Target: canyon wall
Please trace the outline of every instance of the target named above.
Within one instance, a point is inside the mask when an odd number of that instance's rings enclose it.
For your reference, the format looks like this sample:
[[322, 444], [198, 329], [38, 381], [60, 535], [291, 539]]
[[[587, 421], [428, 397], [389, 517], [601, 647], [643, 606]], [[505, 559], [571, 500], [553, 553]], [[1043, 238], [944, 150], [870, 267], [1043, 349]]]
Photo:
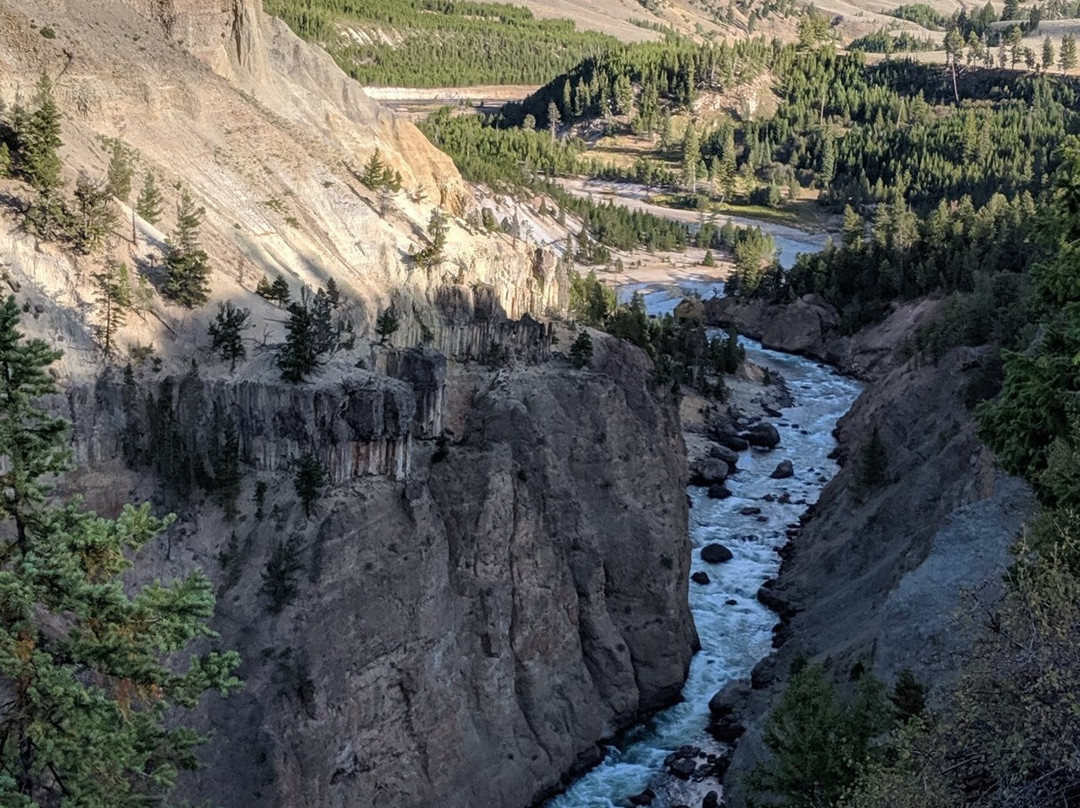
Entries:
[[[496, 368], [447, 362], [437, 351], [385, 349], [378, 361], [389, 375], [361, 370], [299, 386], [246, 379], [159, 378], [149, 370], [70, 389], [62, 402], [74, 421], [75, 487], [105, 507], [119, 486], [169, 501], [180, 516], [164, 542], [140, 561], [139, 576], [168, 578], [201, 564], [219, 585], [218, 628], [224, 645], [242, 651], [244, 691], [228, 700], [213, 700], [200, 720], [215, 736], [203, 751], [207, 767], [183, 783], [185, 797], [233, 806], [525, 806], [559, 786], [570, 772], [598, 759], [597, 743], [677, 698], [697, 640], [687, 603], [689, 552], [685, 495], [686, 467], [677, 406], [666, 387], [653, 387], [651, 362], [634, 346], [597, 334], [593, 366], [577, 372], [559, 358], [537, 363], [515, 359]], [[184, 444], [212, 476], [211, 445], [221, 438], [225, 415], [234, 421], [244, 472], [238, 517], [232, 522], [197, 488], [180, 502], [153, 473], [156, 453]], [[273, 547], [292, 537], [299, 569], [297, 597], [275, 614], [261, 588]], [[292, 490], [295, 458], [313, 451], [329, 469], [330, 483], [309, 519]], [[164, 410], [181, 440], [161, 438]], [[260, 508], [253, 502], [259, 481], [267, 487]]]
[[[953, 348], [935, 363], [903, 350], [917, 328], [941, 313], [939, 302], [925, 301], [898, 306], [887, 320], [850, 337], [837, 334], [835, 313], [812, 297], [786, 307], [752, 302], [712, 303], [711, 314], [715, 322], [732, 322], [771, 345], [832, 361], [868, 380], [866, 388], [836, 429], [841, 470], [825, 489], [786, 551], [780, 577], [766, 586], [758, 597], [781, 615], [772, 654], [755, 666], [751, 683], [735, 683], [713, 700], [725, 731], [735, 724], [744, 726], [725, 783], [728, 806], [745, 805], [744, 775], [764, 754], [762, 735], [767, 713], [784, 687], [792, 661], [801, 657], [824, 662], [838, 681], [845, 682], [867, 669], [891, 686], [900, 672], [910, 668], [931, 693], [954, 677], [981, 624], [967, 591], [991, 603], [1000, 593], [1001, 575], [1010, 561], [1009, 549], [1035, 504], [1028, 485], [997, 470], [993, 457], [977, 438], [971, 410], [992, 373], [996, 356], [991, 348]], [[883, 448], [885, 479], [868, 484], [864, 467], [875, 431]]]

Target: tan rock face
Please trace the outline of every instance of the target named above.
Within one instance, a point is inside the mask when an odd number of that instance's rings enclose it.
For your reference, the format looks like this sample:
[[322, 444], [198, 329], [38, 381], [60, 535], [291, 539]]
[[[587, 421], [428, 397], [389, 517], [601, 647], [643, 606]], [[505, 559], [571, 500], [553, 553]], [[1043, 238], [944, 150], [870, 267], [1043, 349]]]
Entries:
[[[392, 301], [404, 320], [400, 340], [431, 330], [438, 346], [462, 337], [443, 334], [434, 304], [449, 286], [490, 297], [502, 316], [541, 315], [564, 305], [566, 279], [558, 271], [554, 256], [533, 244], [475, 230], [457, 215], [477, 205], [449, 158], [434, 148], [412, 124], [395, 119], [341, 72], [327, 54], [297, 38], [283, 23], [262, 13], [258, 2], [162, 2], [146, 0], [0, 0], [0, 95], [7, 103], [28, 95], [42, 69], [50, 74], [64, 119], [62, 156], [69, 186], [79, 171], [102, 178], [108, 161], [101, 138], [117, 138], [139, 152], [133, 201], [146, 170], [154, 171], [165, 197], [163, 220], [155, 228], [140, 220], [122, 226], [113, 250], [131, 265], [154, 266], [173, 224], [179, 184], [187, 187], [206, 212], [200, 235], [213, 269], [211, 305], [191, 313], [157, 299], [149, 316], [132, 322], [120, 342], [152, 343], [162, 356], [188, 359], [197, 349], [216, 300], [230, 299], [251, 309], [271, 342], [281, 338], [281, 314], [253, 294], [261, 276], [283, 276], [297, 295], [302, 285], [315, 289], [333, 278], [355, 306], [351, 314], [363, 336]], [[0, 247], [14, 277], [30, 283], [77, 321], [57, 330], [84, 332], [65, 348], [88, 348], [93, 320], [92, 259], [75, 262], [47, 244], [42, 248], [21, 235], [14, 217], [0, 229]], [[409, 255], [428, 244], [427, 223], [437, 205], [450, 216], [444, 261], [421, 270]], [[402, 174], [403, 191], [384, 195], [366, 188], [356, 176], [377, 148], [385, 162]], [[37, 32], [47, 24], [57, 35], [47, 40]], [[12, 181], [3, 192], [29, 193]]]

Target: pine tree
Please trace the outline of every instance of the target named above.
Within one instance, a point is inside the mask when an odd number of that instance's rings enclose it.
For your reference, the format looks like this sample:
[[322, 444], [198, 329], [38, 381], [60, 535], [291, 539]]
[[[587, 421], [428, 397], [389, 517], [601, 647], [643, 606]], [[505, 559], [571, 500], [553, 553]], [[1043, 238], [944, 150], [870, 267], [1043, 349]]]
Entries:
[[447, 239], [447, 217], [440, 208], [436, 207], [432, 210], [428, 226], [429, 244], [419, 252], [415, 254], [414, 259], [421, 268], [429, 268], [440, 264], [444, 257], [443, 253]]
[[219, 439], [215, 441], [209, 453], [212, 477], [211, 493], [214, 500], [223, 510], [227, 521], [233, 521], [236, 516], [236, 504], [241, 489], [242, 479], [240, 467], [240, 443], [235, 422], [230, 418], [225, 423]]
[[557, 128], [561, 120], [561, 116], [558, 107], [554, 101], [551, 101], [548, 106], [547, 115], [548, 125], [550, 132], [551, 142], [555, 143]]
[[393, 307], [391, 306], [378, 315], [375, 328], [376, 333], [380, 338], [380, 343], [385, 344], [389, 338], [399, 329], [400, 325], [399, 320]]
[[888, 480], [888, 452], [887, 447], [881, 437], [878, 427], [874, 426], [870, 438], [860, 451], [856, 471], [856, 487], [863, 491], [867, 491], [884, 485]]
[[401, 180], [400, 173], [392, 171], [390, 167], [383, 162], [380, 150], [377, 147], [372, 156], [366, 164], [364, 169], [360, 176], [361, 182], [371, 190], [399, 191], [401, 187]]
[[210, 269], [208, 256], [199, 246], [198, 231], [205, 208], [196, 207], [189, 191], [184, 188], [177, 210], [177, 226], [174, 233], [167, 242], [165, 261], [167, 276], [165, 288], [166, 297], [188, 308], [203, 304], [208, 298]]
[[431, 214], [428, 225], [428, 235], [431, 240], [430, 247], [430, 257], [429, 262], [433, 265], [440, 263], [443, 259], [443, 253], [447, 240], [448, 227], [446, 214], [439, 208], [434, 208]]
[[267, 597], [269, 612], [276, 614], [280, 612], [294, 600], [299, 588], [297, 577], [303, 566], [299, 559], [300, 549], [300, 536], [294, 533], [287, 540], [276, 542], [263, 575], [262, 593]]
[[334, 338], [333, 306], [327, 293], [320, 288], [316, 293], [311, 303], [315, 349], [318, 354], [330, 353], [333, 349], [335, 344]]
[[344, 301], [339, 288], [334, 278], [330, 277], [327, 282], [326, 292], [332, 308], [336, 309], [340, 307]]
[[697, 191], [698, 165], [701, 159], [700, 139], [695, 126], [691, 122], [688, 126], [684, 136], [683, 145], [682, 176], [683, 183], [692, 193]]
[[743, 361], [745, 357], [745, 349], [739, 344], [737, 331], [734, 326], [730, 326], [723, 346], [722, 359], [722, 369], [725, 373], [732, 374], [736, 372]]
[[873, 752], [872, 740], [888, 729], [891, 722], [881, 685], [867, 674], [860, 679], [852, 697], [844, 699], [826, 678], [824, 669], [819, 665], [807, 665], [792, 674], [786, 689], [767, 720], [763, 739], [770, 759], [754, 768], [748, 781], [753, 791], [765, 792], [780, 798], [787, 806], [814, 806], [837, 805]]
[[94, 283], [97, 293], [97, 303], [100, 313], [100, 322], [95, 328], [95, 336], [106, 358], [111, 358], [115, 349], [115, 334], [123, 325], [132, 304], [132, 291], [128, 269], [125, 263], [115, 258], [111, 258], [106, 261], [103, 271], [94, 275]]
[[925, 688], [915, 677], [911, 670], [903, 669], [899, 676], [889, 699], [892, 703], [898, 720], [902, 722], [906, 722], [923, 714], [926, 707]]
[[1009, 32], [1007, 38], [1010, 56], [1010, 66], [1014, 68], [1021, 60], [1023, 56], [1023, 50], [1022, 41], [1023, 33], [1019, 26], [1013, 26]]
[[0, 178], [5, 178], [9, 176], [12, 168], [12, 158], [8, 143], [0, 141]]
[[305, 516], [310, 517], [313, 511], [314, 505], [320, 496], [325, 485], [327, 475], [325, 467], [314, 453], [309, 452], [303, 455], [298, 459], [294, 487], [303, 507]]
[[286, 341], [278, 356], [277, 363], [282, 372], [282, 379], [294, 383], [300, 383], [321, 365], [316, 343], [316, 330], [315, 321], [310, 308], [305, 301], [290, 303], [288, 309], [290, 317], [286, 325]]
[[103, 185], [90, 179], [86, 174], [79, 172], [74, 193], [75, 203], [71, 226], [71, 236], [76, 250], [84, 254], [90, 254], [100, 248], [117, 224], [118, 212], [113, 202], [112, 196]]
[[1050, 37], [1045, 37], [1042, 44], [1041, 65], [1044, 71], [1049, 71], [1054, 67], [1056, 54], [1054, 46]]
[[222, 361], [230, 363], [230, 372], [235, 370], [236, 361], [246, 359], [246, 348], [243, 341], [242, 332], [251, 326], [250, 309], [236, 307], [231, 300], [220, 303], [217, 315], [208, 328], [208, 334], [212, 340], [211, 349], [221, 357]]
[[61, 144], [61, 116], [56, 106], [51, 81], [46, 73], [42, 72], [37, 85], [36, 108], [28, 117], [19, 132], [19, 144], [20, 168], [30, 185], [43, 194], [50, 194], [59, 190], [62, 185], [60, 160], [58, 151]]
[[108, 143], [110, 158], [107, 171], [106, 190], [110, 195], [126, 203], [131, 193], [134, 170], [134, 163], [137, 153], [118, 139], [110, 139]]
[[104, 519], [83, 509], [79, 503], [45, 503], [45, 480], [66, 470], [65, 423], [40, 409], [34, 400], [57, 391], [47, 368], [60, 354], [39, 340], [25, 341], [17, 329], [19, 308], [11, 297], [0, 312], [0, 452], [7, 460], [0, 482], [5, 492], [0, 512], [12, 525], [0, 542], [4, 581], [0, 625], [0, 681], [6, 693], [0, 712], [5, 741], [0, 747], [0, 805], [25, 807], [69, 805], [126, 808], [164, 803], [179, 771], [196, 768], [195, 748], [205, 739], [178, 721], [177, 708], [191, 709], [209, 689], [226, 693], [238, 683], [231, 673], [239, 663], [236, 653], [208, 650], [180, 659], [181, 653], [193, 640], [217, 638], [207, 624], [215, 606], [211, 584], [201, 572], [169, 584], [155, 583], [133, 590], [126, 574], [132, 563], [127, 556], [152, 540], [168, 522], [151, 517], [148, 506], [126, 506], [117, 520]]
[[147, 171], [144, 177], [143, 184], [136, 202], [136, 210], [139, 216], [151, 225], [156, 225], [161, 219], [163, 202], [161, 194], [157, 186], [157, 182], [153, 172]]
[[1071, 34], [1066, 34], [1062, 39], [1059, 55], [1059, 66], [1064, 74], [1076, 67], [1077, 63], [1077, 46], [1075, 37]]
[[577, 369], [582, 369], [590, 364], [593, 354], [593, 343], [588, 331], [583, 329], [572, 344], [570, 351], [570, 358], [572, 366]]
[[38, 193], [26, 213], [26, 226], [29, 232], [44, 240], [60, 239], [69, 229], [70, 218], [61, 190], [63, 186], [59, 148], [61, 144], [61, 116], [56, 106], [51, 82], [47, 74], [42, 72], [37, 86], [35, 111], [27, 115], [16, 109], [14, 129], [16, 136], [19, 168], [24, 178]]

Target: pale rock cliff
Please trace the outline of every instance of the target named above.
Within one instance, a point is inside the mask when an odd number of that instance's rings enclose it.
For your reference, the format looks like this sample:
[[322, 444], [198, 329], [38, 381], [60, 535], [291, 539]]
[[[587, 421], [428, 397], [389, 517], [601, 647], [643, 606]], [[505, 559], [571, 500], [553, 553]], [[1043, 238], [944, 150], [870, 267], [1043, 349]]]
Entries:
[[[117, 138], [138, 153], [133, 201], [145, 171], [153, 170], [166, 197], [164, 219], [156, 228], [137, 218], [125, 206], [111, 251], [155, 282], [165, 237], [172, 228], [178, 183], [188, 187], [207, 213], [200, 235], [213, 267], [211, 304], [191, 313], [158, 298], [120, 333], [120, 343], [151, 343], [168, 364], [172, 356], [184, 363], [201, 348], [214, 301], [228, 299], [252, 309], [262, 340], [271, 345], [282, 336], [282, 314], [253, 293], [261, 276], [283, 275], [295, 293], [324, 286], [332, 277], [351, 300], [350, 314], [364, 337], [380, 311], [393, 303], [404, 323], [396, 344], [416, 344], [418, 334], [431, 332], [430, 345], [450, 348], [467, 337], [446, 333], [436, 305], [447, 289], [503, 319], [542, 315], [565, 307], [566, 281], [555, 255], [529, 242], [475, 229], [462, 217], [478, 204], [447, 156], [435, 149], [411, 123], [400, 121], [365, 96], [362, 88], [340, 72], [326, 53], [300, 40], [281, 22], [262, 13], [260, 0], [94, 0], [0, 0], [0, 99], [27, 102], [42, 70], [50, 75], [64, 120], [62, 156], [69, 185], [80, 171], [103, 178], [108, 157], [103, 138]], [[48, 244], [37, 244], [19, 233], [17, 216], [4, 215], [0, 246], [5, 274], [41, 293], [43, 307], [58, 306], [63, 315], [54, 336], [64, 336], [69, 355], [65, 369], [75, 374], [96, 360], [89, 334], [96, 317], [89, 282], [99, 258], [74, 258]], [[429, 244], [428, 221], [437, 206], [450, 217], [444, 261], [421, 270], [409, 255]], [[403, 191], [386, 195], [364, 187], [357, 174], [376, 150], [403, 178]], [[29, 191], [18, 183], [0, 180], [0, 190], [21, 206]], [[51, 27], [56, 38], [44, 38], [38, 30]]]

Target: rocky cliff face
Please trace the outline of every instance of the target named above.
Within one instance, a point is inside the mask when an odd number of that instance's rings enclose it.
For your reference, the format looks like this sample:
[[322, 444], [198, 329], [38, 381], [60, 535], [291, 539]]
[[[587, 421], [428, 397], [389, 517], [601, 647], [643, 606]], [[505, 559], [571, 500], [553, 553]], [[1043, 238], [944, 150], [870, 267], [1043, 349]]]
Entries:
[[[283, 315], [253, 292], [260, 277], [282, 275], [296, 298], [304, 286], [314, 291], [333, 278], [345, 295], [360, 338], [367, 337], [379, 312], [394, 304], [404, 325], [394, 339], [400, 345], [430, 344], [453, 355], [478, 354], [474, 333], [443, 319], [440, 301], [448, 294], [493, 320], [545, 314], [565, 306], [566, 279], [553, 254], [531, 243], [472, 227], [465, 218], [478, 204], [447, 156], [435, 149], [412, 124], [398, 120], [370, 99], [322, 51], [299, 40], [279, 21], [264, 15], [259, 0], [0, 0], [0, 98], [26, 100], [42, 70], [52, 76], [63, 121], [62, 159], [69, 187], [79, 171], [101, 179], [109, 158], [102, 138], [115, 138], [137, 152], [134, 199], [146, 171], [153, 171], [165, 196], [163, 220], [154, 227], [123, 209], [111, 251], [154, 284], [181, 185], [189, 188], [206, 215], [199, 234], [212, 266], [210, 305], [191, 312], [154, 297], [140, 318], [130, 318], [117, 342], [150, 344], [175, 373], [205, 346], [205, 329], [220, 299], [250, 308], [264, 344], [281, 340]], [[22, 184], [0, 179], [0, 195], [13, 201], [1, 207], [0, 249], [5, 273], [54, 314], [52, 339], [65, 339], [66, 371], [86, 377], [97, 369], [91, 329], [98, 319], [90, 279], [101, 257], [76, 257], [23, 236], [15, 211], [29, 199]], [[442, 262], [422, 269], [409, 256], [429, 243], [428, 224], [435, 207], [447, 214], [448, 234]], [[403, 190], [395, 193], [370, 190], [357, 177], [377, 148], [384, 163], [402, 174]], [[55, 39], [38, 33], [48, 25]]]
[[[861, 666], [891, 685], [901, 670], [909, 668], [932, 690], [956, 674], [962, 654], [974, 639], [978, 621], [960, 614], [966, 603], [961, 590], [980, 589], [983, 597], [993, 598], [1009, 558], [1009, 548], [1035, 504], [1027, 485], [996, 470], [991, 453], [977, 440], [970, 410], [972, 374], [992, 358], [986, 350], [956, 349], [934, 364], [907, 359], [896, 349], [927, 314], [929, 303], [898, 309], [888, 320], [854, 337], [842, 339], [819, 334], [802, 343], [807, 353], [824, 355], [839, 345], [855, 368], [870, 369], [870, 383], [836, 430], [844, 467], [828, 486], [788, 549], [779, 579], [758, 596], [782, 615], [772, 654], [755, 668], [751, 688], [736, 683], [712, 704], [717, 713], [735, 712], [723, 722], [745, 725], [726, 783], [728, 805], [744, 805], [741, 776], [762, 754], [762, 733], [766, 712], [785, 682], [790, 663], [799, 655], [825, 662], [840, 682]], [[887, 469], [883, 483], [867, 484], [863, 461], [875, 428], [882, 440]], [[767, 326], [776, 335], [804, 333], [811, 302], [801, 301], [790, 329], [780, 323]], [[754, 306], [728, 307], [728, 315], [745, 316]]]
[[[203, 771], [182, 784], [186, 798], [226, 806], [524, 806], [558, 786], [570, 771], [597, 758], [597, 743], [678, 696], [696, 640], [687, 602], [686, 470], [676, 404], [651, 386], [652, 364], [636, 349], [598, 337], [592, 369], [576, 372], [551, 352], [551, 329], [538, 318], [565, 305], [566, 279], [553, 256], [537, 245], [472, 226], [464, 215], [475, 202], [450, 162], [410, 125], [391, 118], [318, 51], [263, 14], [256, 0], [0, 0], [0, 97], [10, 102], [48, 71], [64, 117], [62, 157], [68, 186], [80, 170], [100, 178], [108, 161], [102, 138], [115, 138], [138, 151], [136, 189], [144, 171], [154, 171], [167, 198], [160, 230], [124, 208], [112, 251], [150, 284], [161, 282], [160, 258], [181, 184], [207, 209], [199, 235], [213, 267], [209, 305], [189, 312], [153, 294], [115, 340], [130, 356], [105, 373], [92, 337], [97, 315], [91, 278], [103, 256], [78, 257], [21, 233], [16, 204], [30, 192], [16, 180], [0, 179], [2, 277], [26, 305], [25, 330], [65, 349], [60, 375], [68, 393], [54, 403], [74, 420], [73, 451], [78, 467], [64, 482], [105, 513], [147, 497], [180, 515], [162, 542], [140, 557], [136, 574], [152, 581], [203, 566], [220, 585], [216, 629], [244, 657], [242, 695], [206, 705], [198, 721], [214, 733]], [[288, 315], [253, 291], [263, 274], [285, 278], [295, 298], [334, 279], [346, 300], [337, 313], [355, 322], [357, 339], [303, 385], [284, 385], [274, 361]], [[247, 358], [232, 373], [208, 350], [207, 325], [225, 299], [252, 311]], [[234, 521], [220, 507], [216, 451], [229, 427], [239, 442], [241, 481]], [[329, 482], [312, 515], [305, 514], [293, 485], [297, 459], [308, 452], [322, 460]], [[429, 242], [429, 219], [437, 206], [449, 217], [444, 260], [424, 269], [408, 255]], [[360, 182], [357, 174], [376, 149], [403, 180], [403, 191], [379, 193]], [[274, 605], [264, 588], [270, 557], [285, 559], [287, 598]], [[385, 346], [370, 335], [376, 315], [393, 303], [402, 325]]]
[[[194, 377], [117, 379], [70, 390], [64, 404], [76, 423], [74, 446], [81, 472], [73, 482], [101, 506], [125, 483], [146, 494], [155, 452], [187, 445], [209, 466], [205, 448], [221, 434], [223, 416], [234, 419], [244, 465], [239, 518], [231, 523], [197, 493], [176, 505], [182, 517], [159, 552], [142, 559], [141, 575], [168, 576], [202, 563], [220, 583], [218, 627], [226, 644], [242, 650], [245, 692], [209, 708], [203, 720], [216, 734], [206, 750], [207, 767], [183, 787], [188, 796], [226, 806], [525, 806], [558, 786], [569, 772], [596, 759], [598, 742], [678, 697], [696, 639], [686, 600], [689, 553], [685, 496], [686, 468], [677, 407], [665, 389], [653, 390], [651, 363], [638, 349], [598, 335], [592, 369], [574, 371], [562, 360], [504, 365], [497, 369], [450, 363], [433, 351], [385, 351], [379, 362], [390, 375], [354, 370], [336, 380], [300, 386]], [[274, 544], [295, 536], [298, 594], [279, 614], [270, 613], [260, 586]], [[292, 488], [292, 461], [311, 450], [328, 465], [332, 482], [311, 520], [304, 517]], [[162, 440], [162, 411], [169, 411], [179, 440]], [[260, 480], [268, 487], [258, 514], [253, 490]], [[446, 428], [456, 437], [439, 448], [434, 439]]]
[[760, 299], [745, 300], [731, 297], [715, 298], [705, 301], [705, 319], [711, 325], [721, 327], [735, 326], [740, 333], [760, 341], [765, 348], [812, 357], [836, 366], [844, 372], [863, 379], [877, 378], [893, 367], [899, 359], [898, 346], [921, 326], [930, 322], [941, 313], [941, 301], [925, 300], [899, 306], [890, 317], [853, 335], [841, 333], [839, 313], [817, 294], [809, 294], [789, 304], [772, 304]]

